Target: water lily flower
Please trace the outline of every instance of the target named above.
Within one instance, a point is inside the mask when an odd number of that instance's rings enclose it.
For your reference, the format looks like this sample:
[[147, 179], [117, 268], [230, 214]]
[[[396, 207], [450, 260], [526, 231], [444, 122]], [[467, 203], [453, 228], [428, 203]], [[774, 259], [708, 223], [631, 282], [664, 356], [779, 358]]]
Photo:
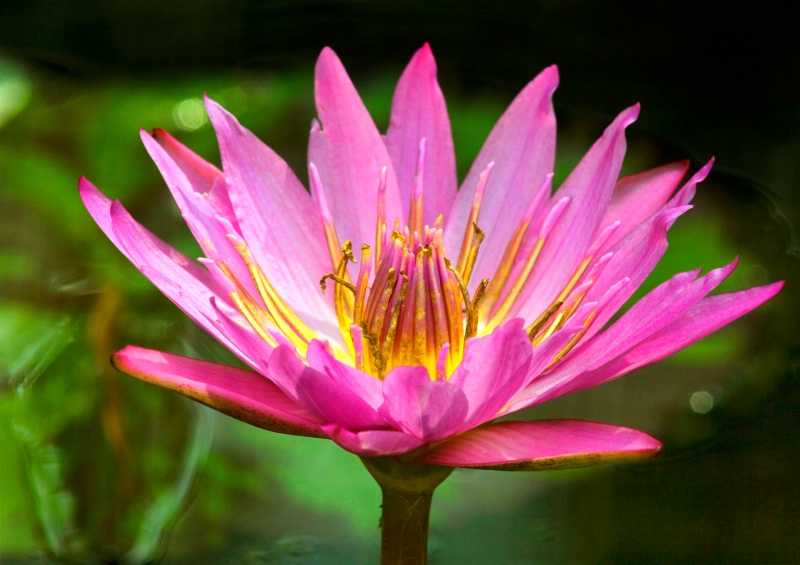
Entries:
[[680, 187], [688, 163], [677, 163], [618, 179], [626, 146], [624, 130], [639, 114], [638, 104], [621, 112], [555, 193], [551, 190], [556, 128], [551, 98], [559, 80], [556, 66], [547, 68], [523, 89], [497, 123], [458, 191], [451, 131], [431, 49], [426, 45], [415, 54], [396, 87], [388, 132], [381, 136], [333, 50], [324, 49], [316, 66], [315, 94], [319, 119], [311, 124], [308, 192], [284, 161], [208, 97], [205, 106], [218, 138], [223, 170], [205, 161], [161, 129], [140, 135], [205, 255], [194, 263], [138, 224], [119, 202], [109, 200], [84, 178], [80, 192], [90, 215], [127, 258], [186, 314], [240, 358], [247, 370], [130, 346], [113, 355], [120, 371], [178, 392], [253, 425], [283, 433], [326, 438], [363, 457], [400, 456], [407, 462], [461, 467], [533, 469], [601, 463], [658, 452], [661, 444], [643, 433], [611, 425], [572, 420], [492, 422], [498, 418], [557, 397], [604, 383], [676, 352], [760, 305], [779, 291], [781, 283], [721, 295], [707, 296], [735, 267], [735, 262], [702, 275], [697, 270], [679, 274], [654, 289], [613, 323], [607, 324], [652, 270], [667, 248], [667, 230], [689, 207], [696, 186], [709, 173], [710, 162]]

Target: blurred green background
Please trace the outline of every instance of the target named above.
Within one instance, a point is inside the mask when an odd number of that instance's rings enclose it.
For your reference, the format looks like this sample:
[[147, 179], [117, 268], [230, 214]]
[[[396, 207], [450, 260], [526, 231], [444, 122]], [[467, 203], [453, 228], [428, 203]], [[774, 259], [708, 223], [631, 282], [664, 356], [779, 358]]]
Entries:
[[562, 84], [555, 96], [559, 126], [557, 180], [563, 178], [618, 111], [638, 99], [643, 115], [630, 130], [626, 173], [688, 157], [695, 169], [715, 154], [717, 165], [695, 200], [696, 208], [677, 222], [670, 235], [671, 248], [647, 285], [648, 289], [678, 271], [720, 266], [740, 254], [740, 265], [723, 291], [787, 279], [785, 291], [766, 306], [687, 350], [625, 379], [533, 408], [525, 416], [593, 419], [642, 429], [665, 442], [665, 454], [656, 461], [633, 466], [532, 474], [457, 471], [437, 492], [432, 514], [431, 563], [787, 563], [800, 561], [800, 485], [795, 477], [800, 459], [800, 391], [797, 374], [800, 141], [800, 40], [789, 15], [757, 3], [511, 2], [261, 2], [237, 0], [155, 2], [33, 0], [0, 4], [0, 562], [5, 563], [328, 563], [376, 563], [380, 493], [356, 458], [325, 441], [265, 433], [116, 373], [108, 363], [109, 354], [127, 342], [228, 363], [233, 358], [164, 299], [110, 244], [84, 211], [77, 194], [77, 179], [84, 174], [167, 241], [196, 257], [197, 249], [137, 136], [140, 128], [164, 127], [211, 162], [219, 162], [215, 141], [200, 104], [204, 91], [223, 104], [305, 177], [306, 139], [313, 108], [313, 63], [326, 44], [338, 52], [382, 131], [386, 127], [394, 84], [410, 56], [426, 40], [433, 46], [451, 118], [461, 177], [494, 123], [517, 91], [547, 64], [559, 63]]

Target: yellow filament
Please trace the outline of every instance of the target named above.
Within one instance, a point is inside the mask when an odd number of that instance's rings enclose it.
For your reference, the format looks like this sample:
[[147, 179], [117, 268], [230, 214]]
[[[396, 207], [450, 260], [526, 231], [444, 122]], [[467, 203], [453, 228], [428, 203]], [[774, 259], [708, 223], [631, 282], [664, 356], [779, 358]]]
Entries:
[[[449, 361], [454, 365], [458, 363], [463, 355], [463, 345], [461, 329], [463, 323], [462, 319], [461, 296], [460, 288], [456, 280], [448, 277], [442, 281], [442, 288], [444, 292], [444, 301], [449, 337], [450, 348]], [[445, 266], [449, 269], [449, 261], [444, 259]]]
[[267, 319], [264, 312], [249, 300], [244, 298], [238, 291], [230, 293], [230, 296], [241, 313], [250, 324], [254, 331], [267, 343], [273, 347], [277, 347], [277, 342], [273, 336], [265, 329]]
[[335, 226], [331, 223], [323, 222], [324, 230], [329, 253], [331, 260], [331, 265], [337, 265], [342, 259], [341, 248]]
[[564, 301], [575, 286], [594, 257], [590, 256], [583, 259], [569, 280], [556, 299], [557, 301], [559, 300]]
[[464, 308], [466, 312], [466, 323], [464, 335], [464, 341], [472, 336], [467, 333], [470, 328], [476, 327], [477, 323], [476, 313], [473, 307], [473, 303], [470, 299], [468, 290], [463, 280], [457, 271], [452, 266], [449, 261], [445, 257], [445, 263], [447, 267], [453, 274], [456, 280], [464, 302]]
[[481, 314], [488, 317], [505, 287], [512, 268], [531, 220], [527, 219], [519, 224], [516, 229], [504, 252], [504, 254], [488, 288], [481, 304]]
[[252, 278], [270, 316], [274, 321], [280, 331], [295, 345], [305, 347], [315, 336], [314, 332], [309, 328], [279, 296], [261, 269], [254, 263], [249, 255], [249, 250], [239, 250], [246, 257], [245, 261]]
[[473, 337], [477, 334], [478, 314], [478, 307], [480, 302], [489, 283], [489, 278], [484, 278], [481, 282], [476, 291], [472, 299], [471, 306], [471, 310], [473, 314], [471, 318], [468, 316], [465, 332], [465, 339], [470, 339], [468, 338]]
[[[233, 245], [242, 258], [265, 306], [270, 319], [274, 321], [278, 329], [295, 345], [305, 347], [316, 335], [283, 300], [275, 290], [261, 269], [255, 261], [246, 246], [242, 243]], [[229, 270], [226, 275], [238, 288], [241, 284]]]
[[426, 280], [424, 273], [424, 264], [426, 257], [430, 255], [431, 251], [430, 246], [425, 246], [420, 252], [416, 259], [415, 279], [414, 324], [414, 338], [413, 347], [414, 361], [418, 364], [423, 364], [428, 354], [428, 344], [429, 338], [427, 330], [427, 306]]
[[392, 312], [388, 329], [381, 348], [381, 360], [382, 362], [380, 367], [376, 366], [378, 370], [378, 376], [382, 379], [385, 375], [385, 371], [388, 365], [389, 356], [395, 339], [398, 321], [408, 288], [408, 277], [402, 270], [400, 274], [403, 279], [399, 296]]
[[584, 323], [584, 329], [574, 335], [568, 342], [553, 358], [548, 365], [548, 367], [556, 363], [560, 360], [575, 347], [575, 346], [585, 334], [598, 314], [596, 310], [592, 310]]
[[371, 257], [371, 251], [369, 245], [363, 244], [361, 256], [361, 267], [354, 292], [355, 296], [354, 311], [353, 317], [355, 325], [359, 325], [362, 323], [369, 273], [369, 268]]
[[537, 345], [552, 334], [555, 330], [560, 328], [575, 311], [585, 295], [578, 296], [567, 310], [558, 313], [553, 322], [548, 326], [547, 330], [537, 338], [535, 336], [536, 333], [562, 305], [581, 277], [590, 263], [593, 257], [589, 256], [582, 261], [565, 286], [556, 298], [551, 306], [529, 329], [529, 334], [534, 345]]
[[484, 232], [479, 228], [477, 224], [472, 223], [474, 234], [471, 242], [469, 252], [462, 270], [460, 270], [462, 278], [465, 282], [465, 284], [469, 284], [470, 277], [475, 264], [479, 248], [484, 238]]
[[562, 306], [563, 302], [561, 301], [556, 301], [551, 304], [549, 308], [540, 315], [526, 330], [531, 340], [535, 338], [537, 334], [550, 318]]
[[546, 238], [540, 237], [536, 242], [533, 249], [527, 258], [522, 270], [515, 280], [511, 288], [504, 298], [496, 311], [487, 323], [483, 333], [490, 333], [505, 319], [526, 283], [542, 249]]
[[472, 247], [472, 241], [476, 233], [475, 228], [478, 220], [483, 194], [483, 183], [486, 180], [482, 178], [479, 181], [479, 185], [476, 189], [471, 209], [468, 217], [463, 240], [457, 264], [457, 269], [460, 273], [464, 272], [469, 253]]
[[548, 326], [546, 330], [536, 338], [532, 342], [534, 346], [539, 345], [553, 333], [558, 325], [561, 323], [564, 318], [564, 314], [560, 311], [555, 317], [552, 323]]
[[391, 296], [393, 292], [397, 276], [396, 272], [394, 268], [390, 268], [388, 274], [385, 285], [377, 302], [374, 314], [372, 317], [372, 323], [371, 328], [368, 328], [369, 332], [373, 334], [376, 338], [379, 338], [383, 325], [384, 320]]

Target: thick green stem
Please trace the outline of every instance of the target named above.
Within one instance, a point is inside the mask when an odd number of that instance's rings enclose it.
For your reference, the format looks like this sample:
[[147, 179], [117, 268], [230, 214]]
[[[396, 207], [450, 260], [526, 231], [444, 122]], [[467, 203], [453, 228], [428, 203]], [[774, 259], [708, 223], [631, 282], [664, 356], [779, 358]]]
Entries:
[[452, 468], [426, 465], [404, 465], [394, 458], [361, 458], [364, 464], [380, 486], [382, 493], [382, 514], [380, 524], [382, 530], [381, 565], [427, 565], [427, 547], [430, 507], [434, 489], [452, 472]]

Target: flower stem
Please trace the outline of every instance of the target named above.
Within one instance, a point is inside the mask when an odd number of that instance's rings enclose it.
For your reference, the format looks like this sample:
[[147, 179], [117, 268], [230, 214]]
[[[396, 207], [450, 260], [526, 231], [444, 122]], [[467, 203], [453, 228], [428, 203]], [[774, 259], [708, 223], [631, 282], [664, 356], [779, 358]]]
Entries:
[[382, 513], [380, 524], [382, 531], [381, 556], [381, 565], [427, 565], [427, 547], [430, 507], [434, 490], [452, 472], [453, 468], [427, 465], [406, 465], [391, 457], [373, 458], [366, 458], [361, 459], [382, 490]]

